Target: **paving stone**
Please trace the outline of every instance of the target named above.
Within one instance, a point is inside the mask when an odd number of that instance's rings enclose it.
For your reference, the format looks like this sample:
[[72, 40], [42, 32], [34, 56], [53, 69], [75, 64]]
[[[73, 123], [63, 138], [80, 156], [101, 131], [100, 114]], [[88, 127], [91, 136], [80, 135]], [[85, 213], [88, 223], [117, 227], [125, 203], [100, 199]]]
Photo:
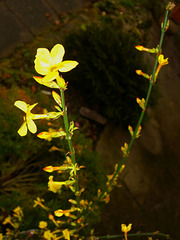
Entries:
[[56, 22], [61, 12], [75, 11], [82, 7], [86, 0], [0, 0], [0, 30], [1, 34], [0, 43], [0, 57], [4, 57], [9, 55], [17, 45], [29, 41], [36, 36], [40, 34], [47, 28]]
[[46, 0], [51, 6], [53, 8], [59, 13], [64, 12], [73, 11], [77, 10], [82, 7], [85, 2], [85, 0]]
[[15, 46], [16, 46], [21, 43], [26, 42], [26, 41], [31, 39], [32, 37], [32, 35], [25, 29], [24, 28], [22, 24], [12, 15], [10, 11], [9, 12], [3, 2], [0, 2], [0, 30], [1, 34], [0, 41], [0, 57], [4, 57], [11, 53]]

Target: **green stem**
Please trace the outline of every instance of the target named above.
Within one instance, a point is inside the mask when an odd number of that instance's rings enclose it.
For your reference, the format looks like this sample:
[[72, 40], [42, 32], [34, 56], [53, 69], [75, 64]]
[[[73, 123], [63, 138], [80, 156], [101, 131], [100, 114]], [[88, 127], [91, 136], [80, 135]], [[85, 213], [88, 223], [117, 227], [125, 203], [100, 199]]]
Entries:
[[[65, 129], [66, 135], [66, 140], [67, 140], [70, 152], [71, 158], [73, 165], [77, 164], [76, 163], [75, 155], [75, 151], [72, 144], [71, 136], [69, 132], [69, 123], [68, 119], [66, 106], [65, 103], [64, 91], [61, 87], [60, 89], [60, 92], [61, 96], [62, 106], [64, 114], [63, 117]], [[78, 178], [76, 172], [74, 172], [75, 184], [75, 193], [78, 193], [79, 191]], [[80, 196], [76, 195], [77, 204], [79, 207], [79, 197]]]
[[[165, 237], [167, 239], [172, 240], [172, 238], [167, 234], [156, 232], [152, 233], [153, 232], [149, 233], [128, 233], [128, 237], [141, 236], [158, 236]], [[124, 234], [120, 234], [122, 235], [116, 235], [104, 236], [96, 237], [99, 239], [108, 239], [119, 238], [124, 237]]]
[[[150, 96], [152, 89], [152, 87], [154, 83], [154, 79], [158, 63], [158, 57], [161, 51], [161, 49], [164, 37], [167, 20], [169, 9], [166, 9], [166, 11], [164, 19], [163, 26], [161, 30], [161, 35], [159, 43], [158, 53], [156, 56], [156, 57], [155, 61], [151, 78], [149, 85], [148, 91], [146, 96], [144, 109], [142, 110], [137, 124], [133, 135], [127, 149], [127, 155], [128, 155], [136, 137], [136, 136], [138, 129], [142, 122], [146, 109]], [[127, 157], [128, 156], [124, 156], [121, 161], [116, 170], [112, 178], [109, 183], [109, 186], [111, 186], [115, 178], [116, 178], [120, 171]], [[109, 189], [105, 188], [100, 195], [96, 201], [92, 204], [91, 208], [92, 208], [104, 197], [108, 190]], [[86, 214], [89, 215], [89, 213]]]

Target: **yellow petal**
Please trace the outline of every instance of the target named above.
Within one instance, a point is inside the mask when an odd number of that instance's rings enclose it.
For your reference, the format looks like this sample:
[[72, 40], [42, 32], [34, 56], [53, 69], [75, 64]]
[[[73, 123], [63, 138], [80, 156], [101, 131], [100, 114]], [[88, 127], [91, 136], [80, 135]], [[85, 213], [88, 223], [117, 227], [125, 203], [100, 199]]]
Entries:
[[58, 209], [60, 210], [57, 210], [54, 212], [55, 216], [59, 217], [63, 216], [64, 212], [62, 209]]
[[48, 118], [49, 120], [49, 114], [33, 114], [33, 118], [30, 119], [43, 119]]
[[58, 72], [51, 72], [49, 73], [42, 79], [42, 83], [44, 84], [45, 82], [49, 82], [54, 80], [54, 78], [55, 80], [58, 75]]
[[27, 120], [27, 123], [29, 131], [34, 134], [35, 133], [37, 132], [37, 128], [33, 120], [32, 119], [28, 119], [30, 120]]
[[22, 137], [26, 135], [27, 133], [27, 125], [25, 121], [21, 126], [18, 131], [18, 134]]
[[52, 81], [43, 83], [41, 83], [45, 86], [51, 88], [55, 88], [59, 89], [59, 87], [56, 82]]
[[37, 50], [36, 59], [38, 59], [45, 64], [43, 65], [46, 66], [52, 63], [52, 61], [50, 53], [48, 49], [44, 48], [38, 48]]
[[61, 62], [62, 62], [63, 57], [65, 53], [65, 51], [63, 45], [59, 44], [56, 44], [52, 49], [50, 54], [51, 56], [52, 61], [52, 65], [55, 65]]
[[47, 227], [47, 222], [45, 221], [40, 221], [39, 224], [39, 228], [43, 229]]
[[36, 103], [34, 104], [29, 106], [29, 110], [31, 111], [38, 103]]
[[158, 58], [158, 60], [159, 64], [164, 65], [168, 64], [168, 58], [164, 59], [164, 55], [162, 54], [160, 54]]
[[35, 70], [40, 74], [45, 75], [47, 74], [52, 63], [52, 60], [49, 52], [48, 49], [44, 48], [38, 48], [37, 51], [36, 57], [34, 62], [35, 64]]
[[45, 75], [49, 72], [50, 64], [46, 64], [42, 61], [38, 60], [40, 59], [35, 59], [34, 64], [35, 62], [35, 68], [36, 72], [42, 75]]
[[68, 229], [64, 229], [66, 230], [63, 230], [63, 235], [66, 240], [70, 240], [70, 234]]
[[27, 111], [27, 104], [23, 101], [18, 100], [18, 101], [15, 102], [14, 105], [26, 113]]
[[52, 133], [48, 132], [42, 132], [40, 133], [36, 136], [42, 139], [50, 139], [48, 138], [52, 139]]
[[60, 87], [56, 84], [57, 83], [53, 81], [47, 82], [44, 81], [44, 78], [36, 76], [33, 77], [38, 83], [51, 88], [58, 88]]
[[71, 70], [77, 66], [78, 64], [78, 62], [74, 61], [64, 61], [59, 64], [59, 69], [57, 69], [61, 72], [67, 72]]

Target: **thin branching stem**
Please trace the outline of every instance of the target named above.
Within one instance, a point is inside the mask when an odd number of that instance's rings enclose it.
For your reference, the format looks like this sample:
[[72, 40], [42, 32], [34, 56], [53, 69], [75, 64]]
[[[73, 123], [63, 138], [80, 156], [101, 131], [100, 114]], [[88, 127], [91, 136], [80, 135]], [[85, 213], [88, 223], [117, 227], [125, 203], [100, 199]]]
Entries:
[[[149, 100], [154, 82], [154, 79], [157, 68], [158, 63], [158, 59], [159, 55], [161, 52], [162, 45], [164, 37], [165, 31], [167, 24], [168, 14], [169, 10], [170, 9], [166, 8], [166, 11], [163, 24], [161, 31], [161, 34], [159, 43], [158, 48], [158, 52], [156, 56], [154, 65], [150, 82], [149, 81], [149, 86], [145, 101], [144, 109], [141, 112], [138, 122], [134, 131], [134, 133], [128, 146], [127, 153], [127, 155], [123, 157], [114, 174], [109, 183], [109, 187], [110, 186], [112, 185], [114, 180], [120, 172], [130, 150], [136, 138], [137, 133], [140, 125], [141, 125]], [[97, 200], [93, 203], [91, 207], [93, 208], [105, 195], [108, 191], [108, 190], [106, 187], [99, 196]], [[86, 214], [89, 215], [89, 213]]]
[[[141, 236], [149, 236], [147, 237], [154, 236], [159, 236], [164, 237], [169, 240], [172, 240], [172, 238], [167, 234], [162, 233], [158, 232], [150, 232], [146, 233], [130, 233], [129, 232], [128, 237]], [[121, 238], [125, 236], [122, 234], [120, 235], [116, 235], [102, 236], [96, 237], [99, 239], [110, 239]]]

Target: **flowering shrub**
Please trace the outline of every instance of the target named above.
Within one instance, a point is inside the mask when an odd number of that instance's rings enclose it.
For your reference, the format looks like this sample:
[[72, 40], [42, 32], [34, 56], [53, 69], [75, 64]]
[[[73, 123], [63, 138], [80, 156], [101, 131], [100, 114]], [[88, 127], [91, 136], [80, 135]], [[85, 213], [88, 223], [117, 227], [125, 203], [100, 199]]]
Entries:
[[[169, 3], [166, 8], [166, 12], [164, 21], [162, 25], [160, 42], [156, 49], [149, 49], [139, 45], [135, 47], [141, 51], [145, 51], [156, 55], [154, 66], [151, 76], [139, 70], [135, 72], [149, 80], [149, 86], [146, 98], [136, 98], [137, 103], [141, 109], [141, 113], [137, 124], [134, 130], [129, 124], [128, 128], [131, 136], [130, 144], [125, 142], [121, 149], [123, 153], [123, 157], [120, 163], [116, 164], [113, 173], [107, 176], [106, 184], [100, 189], [98, 189], [96, 197], [89, 200], [85, 199], [84, 194], [85, 189], [80, 182], [79, 173], [86, 167], [77, 162], [72, 140], [74, 133], [78, 129], [73, 121], [69, 123], [64, 93], [67, 89], [68, 84], [61, 75], [61, 73], [67, 72], [75, 68], [78, 64], [78, 62], [70, 60], [63, 61], [63, 57], [65, 53], [63, 45], [57, 43], [50, 52], [47, 48], [38, 48], [34, 63], [35, 63], [35, 69], [41, 76], [34, 76], [34, 79], [40, 84], [52, 89], [56, 89], [58, 91], [52, 91], [52, 98], [54, 99], [56, 111], [39, 114], [32, 113], [33, 108], [38, 104], [36, 103], [31, 105], [21, 100], [15, 101], [14, 105], [25, 113], [23, 117], [23, 122], [17, 133], [23, 138], [27, 134], [28, 130], [33, 134], [37, 132], [37, 127], [34, 121], [40, 119], [51, 119], [55, 120], [61, 117], [63, 118], [64, 128], [51, 129], [38, 133], [37, 137], [49, 141], [55, 138], [63, 138], [67, 141], [68, 147], [64, 161], [55, 165], [49, 165], [43, 168], [45, 172], [49, 173], [48, 190], [60, 196], [67, 192], [71, 192], [71, 198], [67, 199], [68, 205], [67, 209], [62, 209], [60, 205], [58, 209], [53, 210], [46, 205], [45, 200], [38, 196], [34, 202], [34, 208], [40, 207], [47, 213], [48, 221], [39, 220], [38, 230], [27, 231], [29, 238], [53, 240], [64, 239], [84, 239], [89, 238], [93, 239], [112, 238], [116, 236], [99, 237], [95, 237], [90, 225], [90, 219], [96, 215], [100, 203], [108, 203], [110, 199], [110, 193], [115, 186], [116, 188], [119, 174], [124, 170], [124, 163], [129, 154], [132, 145], [135, 139], [139, 137], [142, 129], [141, 125], [147, 106], [151, 94], [152, 86], [156, 83], [160, 69], [168, 63], [168, 58], [164, 58], [161, 47], [164, 35], [168, 27], [168, 23], [167, 19], [169, 10], [173, 7], [173, 3]], [[23, 213], [20, 207], [14, 209], [12, 214], [7, 216], [3, 221], [4, 225], [9, 224], [4, 235], [0, 233], [0, 239], [21, 239], [24, 233], [20, 231], [20, 226], [23, 220]], [[121, 229], [124, 234], [117, 237], [123, 237], [127, 240], [127, 236], [150, 235], [159, 235], [167, 238], [170, 236], [159, 233], [138, 233], [134, 234], [128, 233], [131, 229], [132, 225], [131, 223], [127, 226], [121, 223]]]

